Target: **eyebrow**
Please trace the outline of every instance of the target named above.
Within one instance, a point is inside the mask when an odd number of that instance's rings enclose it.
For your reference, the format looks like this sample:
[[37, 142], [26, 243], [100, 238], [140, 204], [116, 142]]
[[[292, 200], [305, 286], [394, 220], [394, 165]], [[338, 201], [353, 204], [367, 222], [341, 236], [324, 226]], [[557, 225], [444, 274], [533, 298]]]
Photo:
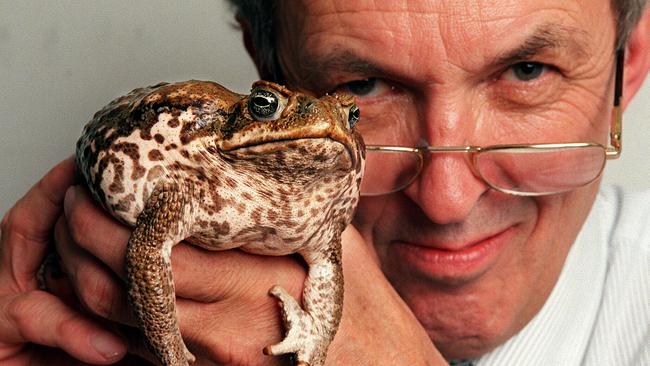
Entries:
[[499, 54], [493, 59], [492, 63], [496, 65], [507, 65], [524, 60], [529, 59], [546, 51], [553, 51], [566, 52], [573, 57], [582, 57], [587, 54], [586, 35], [584, 31], [574, 27], [570, 27], [554, 23], [546, 23], [540, 26], [517, 47]]
[[305, 74], [302, 81], [310, 85], [318, 84], [322, 82], [321, 77], [322, 73], [337, 72], [342, 72], [351, 74], [366, 75], [380, 75], [385, 74], [384, 70], [376, 65], [362, 58], [348, 50], [334, 49], [326, 57], [317, 59], [305, 58], [302, 62], [302, 69]]
[[[544, 52], [552, 51], [557, 52], [565, 52], [576, 59], [588, 54], [587, 48], [586, 33], [580, 29], [555, 23], [544, 23], [537, 28], [515, 48], [499, 53], [493, 57], [489, 58], [489, 63], [498, 66], [506, 66], [529, 59]], [[340, 72], [362, 75], [386, 75], [386, 70], [346, 49], [334, 48], [325, 58], [314, 58], [304, 57], [301, 65], [303, 70], [302, 83], [314, 87], [321, 86], [323, 73]]]

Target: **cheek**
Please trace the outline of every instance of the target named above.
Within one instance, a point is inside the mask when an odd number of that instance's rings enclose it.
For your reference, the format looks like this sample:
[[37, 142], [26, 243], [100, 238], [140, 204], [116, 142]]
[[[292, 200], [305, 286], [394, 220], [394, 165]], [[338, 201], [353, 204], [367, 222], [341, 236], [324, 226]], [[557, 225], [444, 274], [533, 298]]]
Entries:
[[373, 229], [384, 213], [386, 207], [386, 203], [388, 199], [380, 196], [381, 197], [369, 197], [361, 198], [359, 203], [352, 223], [368, 243], [373, 243]]
[[537, 209], [537, 219], [525, 244], [526, 248], [522, 256], [523, 265], [529, 266], [529, 271], [536, 274], [531, 279], [540, 290], [550, 292], [558, 277], [569, 251], [579, 232], [589, 212], [598, 189], [598, 184], [592, 184], [566, 194], [554, 196], [541, 197], [536, 199]]

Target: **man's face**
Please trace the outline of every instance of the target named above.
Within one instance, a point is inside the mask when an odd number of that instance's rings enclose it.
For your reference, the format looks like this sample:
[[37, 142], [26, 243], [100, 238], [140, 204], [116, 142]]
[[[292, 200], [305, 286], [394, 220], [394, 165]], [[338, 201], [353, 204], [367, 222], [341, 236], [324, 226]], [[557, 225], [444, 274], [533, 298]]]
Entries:
[[[450, 0], [407, 2], [346, 1], [283, 1], [280, 7], [279, 56], [286, 84], [319, 94], [342, 89], [356, 94], [362, 117], [359, 127], [368, 144], [415, 145], [424, 141], [433, 146], [590, 141], [606, 144], [610, 110], [614, 60], [614, 19], [607, 0], [456, 1]], [[570, 247], [588, 213], [598, 188], [596, 183], [565, 194], [533, 198], [512, 196], [494, 191], [474, 176], [463, 154], [439, 154], [428, 160], [419, 178], [403, 191], [394, 194], [362, 199], [354, 225], [375, 248], [384, 272], [427, 330], [434, 343], [446, 357], [470, 357], [484, 354], [518, 332], [540, 309], [555, 284]]]

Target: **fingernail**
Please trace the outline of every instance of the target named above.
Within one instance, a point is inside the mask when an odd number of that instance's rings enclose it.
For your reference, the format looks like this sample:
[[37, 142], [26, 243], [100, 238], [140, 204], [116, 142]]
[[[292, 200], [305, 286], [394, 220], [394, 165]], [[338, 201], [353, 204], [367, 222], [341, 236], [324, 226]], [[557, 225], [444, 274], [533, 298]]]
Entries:
[[106, 360], [113, 360], [121, 357], [125, 350], [125, 346], [114, 336], [103, 333], [96, 333], [91, 337], [90, 342], [94, 349], [103, 356]]

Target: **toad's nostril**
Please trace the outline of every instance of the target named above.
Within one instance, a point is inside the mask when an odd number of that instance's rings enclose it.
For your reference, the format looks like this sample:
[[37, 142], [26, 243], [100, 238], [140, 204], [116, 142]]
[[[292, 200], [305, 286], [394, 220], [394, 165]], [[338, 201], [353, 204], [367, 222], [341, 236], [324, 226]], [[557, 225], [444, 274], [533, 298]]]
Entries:
[[306, 102], [301, 104], [300, 112], [303, 113], [308, 113], [312, 111], [315, 105], [316, 104], [312, 101], [306, 101]]

